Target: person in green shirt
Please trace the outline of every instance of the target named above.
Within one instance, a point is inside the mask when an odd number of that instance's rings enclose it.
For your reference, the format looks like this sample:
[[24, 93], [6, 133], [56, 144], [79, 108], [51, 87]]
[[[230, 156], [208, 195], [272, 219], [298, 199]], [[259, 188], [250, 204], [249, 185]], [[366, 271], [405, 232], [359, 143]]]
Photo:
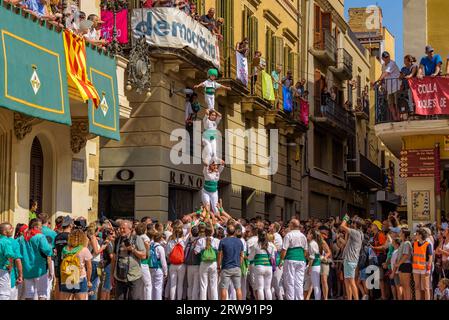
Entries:
[[30, 202], [29, 217], [29, 221], [30, 221], [37, 218], [38, 202], [35, 200], [31, 200]]
[[15, 256], [12, 244], [8, 236], [12, 227], [9, 223], [0, 224], [0, 300], [10, 300], [11, 290], [11, 278], [10, 273], [14, 263], [16, 256]]

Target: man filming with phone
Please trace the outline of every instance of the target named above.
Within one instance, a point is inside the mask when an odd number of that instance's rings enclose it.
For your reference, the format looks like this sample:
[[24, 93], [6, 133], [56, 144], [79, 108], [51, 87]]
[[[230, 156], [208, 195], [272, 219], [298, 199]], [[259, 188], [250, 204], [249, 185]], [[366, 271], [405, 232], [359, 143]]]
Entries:
[[142, 272], [140, 266], [140, 260], [146, 259], [147, 253], [145, 249], [145, 245], [141, 237], [132, 234], [132, 223], [129, 221], [122, 221], [119, 228], [120, 237], [115, 242], [113, 257], [111, 265], [112, 283], [116, 290], [116, 300], [142, 300], [143, 289], [144, 283], [142, 277]]

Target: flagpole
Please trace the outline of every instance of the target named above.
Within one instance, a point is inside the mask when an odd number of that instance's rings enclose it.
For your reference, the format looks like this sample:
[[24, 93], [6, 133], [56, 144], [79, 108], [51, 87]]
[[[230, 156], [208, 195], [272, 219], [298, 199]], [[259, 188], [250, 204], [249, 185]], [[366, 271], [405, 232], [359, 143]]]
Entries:
[[122, 49], [118, 41], [117, 36], [117, 14], [119, 10], [119, 6], [117, 1], [116, 0], [113, 6], [113, 36], [110, 48], [111, 52], [115, 55], [120, 54], [122, 51]]

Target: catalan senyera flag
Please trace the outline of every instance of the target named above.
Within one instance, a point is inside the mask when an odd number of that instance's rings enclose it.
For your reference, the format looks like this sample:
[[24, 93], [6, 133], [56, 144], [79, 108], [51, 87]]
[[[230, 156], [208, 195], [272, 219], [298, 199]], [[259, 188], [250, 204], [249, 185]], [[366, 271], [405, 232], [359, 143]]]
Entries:
[[92, 83], [88, 78], [87, 72], [85, 40], [68, 30], [65, 30], [63, 35], [68, 77], [69, 82], [73, 82], [78, 89], [83, 100], [86, 101], [91, 99], [96, 108], [100, 105], [100, 98], [98, 93]]

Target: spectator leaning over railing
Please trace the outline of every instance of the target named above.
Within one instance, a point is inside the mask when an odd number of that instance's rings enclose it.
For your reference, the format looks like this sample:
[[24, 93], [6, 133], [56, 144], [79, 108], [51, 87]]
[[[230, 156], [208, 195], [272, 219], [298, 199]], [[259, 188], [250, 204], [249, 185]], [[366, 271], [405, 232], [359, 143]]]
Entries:
[[91, 14], [90, 16], [89, 14], [87, 21], [91, 21], [92, 25], [84, 36], [86, 40], [87, 41], [95, 45], [99, 45], [99, 46], [107, 44], [107, 42], [105, 39], [101, 39], [101, 26], [104, 22], [105, 21], [101, 21], [97, 14]]
[[406, 113], [407, 111], [410, 115], [414, 113], [414, 106], [412, 96], [409, 85], [408, 80], [417, 76], [419, 67], [416, 63], [416, 58], [410, 55], [406, 55], [404, 58], [404, 66], [401, 70], [401, 74], [400, 78], [402, 79], [401, 89], [402, 91], [406, 91], [408, 94], [408, 102], [409, 110], [401, 110], [401, 113]]
[[246, 57], [248, 56], [249, 50], [249, 41], [247, 37], [244, 37], [242, 41], [237, 43], [236, 45], [236, 49], [235, 50], [240, 53]]
[[429, 76], [433, 77], [441, 75], [443, 61], [440, 55], [434, 53], [434, 49], [429, 44], [425, 49], [426, 56], [421, 59], [418, 74], [418, 78], [421, 79], [425, 76]]
[[216, 28], [215, 9], [216, 8], [210, 8], [207, 14], [202, 16], [201, 15], [200, 22], [201, 24], [206, 27], [209, 31], [214, 32], [212, 31]]
[[153, 7], [174, 7], [175, 5], [175, 1], [173, 0], [157, 0], [153, 2]]
[[273, 83], [273, 87], [275, 94], [275, 99], [276, 97], [275, 104], [276, 108], [280, 107], [279, 106], [279, 94], [280, 96], [279, 89], [281, 84], [282, 84], [280, 80], [281, 80], [281, 72], [282, 70], [280, 66], [277, 66], [275, 70], [272, 71], [271, 76]]
[[383, 85], [386, 87], [388, 106], [393, 121], [399, 120], [399, 117], [397, 107], [397, 93], [400, 88], [400, 70], [395, 61], [392, 60], [389, 53], [386, 51], [382, 53], [383, 66], [382, 64], [382, 73], [378, 80], [372, 84], [375, 86]]

